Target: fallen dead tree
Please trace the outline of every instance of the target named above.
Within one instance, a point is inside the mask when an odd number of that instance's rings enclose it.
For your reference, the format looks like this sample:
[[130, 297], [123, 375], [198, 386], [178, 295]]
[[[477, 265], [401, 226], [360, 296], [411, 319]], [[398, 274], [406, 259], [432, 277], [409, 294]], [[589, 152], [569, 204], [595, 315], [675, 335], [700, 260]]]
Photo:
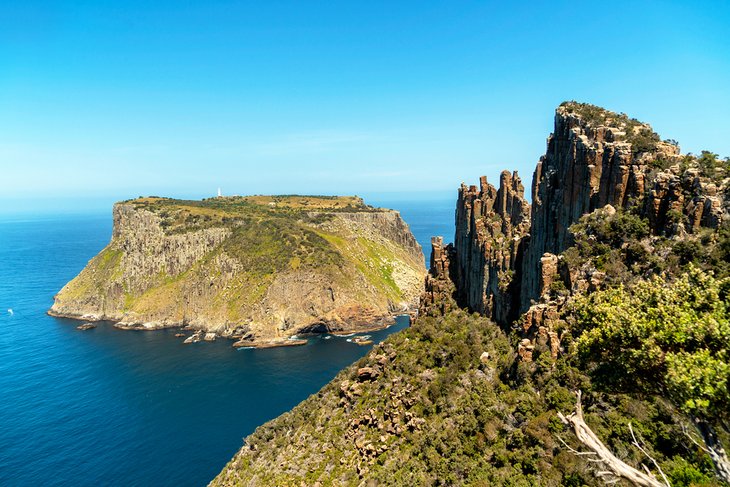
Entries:
[[632, 444], [640, 450], [652, 463], [661, 476], [661, 481], [657, 479], [645, 465], [643, 471], [634, 468], [619, 459], [609, 450], [584, 421], [581, 399], [581, 391], [578, 391], [575, 411], [566, 416], [559, 412], [558, 416], [565, 424], [572, 427], [578, 439], [590, 451], [578, 451], [569, 446], [560, 438], [561, 442], [574, 454], [584, 457], [590, 462], [600, 467], [596, 474], [610, 484], [615, 483], [622, 479], [628, 480], [636, 485], [644, 487], [672, 487], [656, 461], [650, 456], [646, 450], [638, 441], [629, 423], [629, 427], [632, 437]]

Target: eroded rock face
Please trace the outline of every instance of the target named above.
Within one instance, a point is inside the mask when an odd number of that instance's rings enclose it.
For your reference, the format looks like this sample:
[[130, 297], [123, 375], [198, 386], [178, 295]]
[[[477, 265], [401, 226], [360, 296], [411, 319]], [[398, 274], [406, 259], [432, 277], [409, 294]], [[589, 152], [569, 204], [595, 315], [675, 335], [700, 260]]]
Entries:
[[[394, 315], [417, 309], [425, 272], [421, 248], [397, 212], [363, 206], [359, 211], [317, 211], [295, 213], [245, 201], [179, 202], [158, 199], [153, 201], [138, 200], [115, 204], [112, 241], [80, 274], [59, 292], [50, 313], [58, 316], [115, 321], [124, 329], [156, 329], [174, 326], [185, 326], [252, 343], [286, 338], [303, 330], [321, 327], [326, 331], [354, 331], [378, 329], [392, 322]], [[240, 231], [246, 225], [260, 225], [260, 230], [274, 239], [290, 238], [285, 248], [292, 256], [275, 265], [270, 262], [281, 258], [282, 248], [270, 256], [258, 257], [266, 248], [247, 247]], [[275, 225], [261, 225], [268, 218], [277, 218]], [[287, 227], [296, 227], [297, 231], [287, 233]]]
[[[533, 212], [530, 233], [530, 244], [526, 254], [522, 277], [522, 292], [521, 311], [526, 310], [532, 301], [540, 297], [540, 260], [545, 253], [559, 254], [571, 244], [569, 228], [585, 214], [607, 205], [617, 208], [625, 208], [638, 203], [644, 197], [647, 187], [651, 187], [655, 161], [677, 160], [679, 156], [679, 147], [658, 141], [650, 148], [639, 151], [624, 139], [626, 134], [621, 127], [593, 126], [567, 104], [556, 109], [554, 133], [549, 137], [546, 153], [538, 163], [533, 176], [532, 191]], [[638, 124], [630, 130], [653, 132], [647, 124]], [[665, 200], [667, 195], [660, 194], [658, 199]]]
[[530, 208], [524, 197], [524, 188], [518, 175], [503, 171], [500, 176], [499, 190], [488, 183], [486, 177], [481, 177], [479, 187], [462, 185], [459, 191], [456, 215], [455, 251], [457, 256], [455, 279], [459, 304], [501, 322], [514, 318], [514, 302], [519, 302], [519, 278], [523, 245], [523, 239], [529, 230]]
[[[530, 360], [535, 347], [546, 347], [554, 357], [561, 344], [553, 328], [565, 299], [550, 298], [550, 288], [565, 289], [567, 293], [590, 292], [601, 286], [606, 275], [593, 269], [572, 269], [558, 256], [572, 244], [570, 228], [584, 215], [597, 211], [613, 213], [631, 208], [647, 218], [653, 235], [677, 236], [697, 232], [703, 227], [716, 228], [730, 217], [728, 198], [729, 179], [719, 167], [714, 177], [704, 177], [691, 157], [681, 156], [677, 145], [661, 142], [650, 126], [621, 115], [588, 105], [566, 103], [556, 109], [554, 132], [549, 136], [546, 153], [537, 164], [532, 181], [532, 208], [524, 201], [522, 183], [516, 173], [502, 172], [498, 190], [481, 177], [479, 187], [461, 185], [457, 202], [455, 243], [444, 262], [445, 248], [441, 240], [433, 241], [432, 277], [427, 278], [424, 302], [431, 306], [438, 306], [438, 291], [452, 285], [459, 305], [492, 318], [502, 326], [510, 326], [518, 319], [524, 338], [518, 354], [525, 360]], [[452, 273], [445, 273], [446, 262]]]
[[[727, 200], [724, 196], [723, 192], [728, 186], [726, 181], [719, 184], [701, 176], [699, 169], [695, 168], [690, 168], [682, 172], [679, 165], [673, 165], [668, 170], [657, 173], [654, 178], [646, 196], [643, 210], [656, 233], [675, 235], [687, 230], [692, 233], [696, 232], [701, 227], [717, 228], [728, 213]], [[686, 216], [687, 229], [683, 221], [679, 221], [678, 216]]]
[[442, 237], [432, 237], [431, 241], [432, 247], [430, 261], [430, 272], [425, 276], [424, 292], [421, 297], [418, 314], [436, 316], [444, 314], [457, 305], [454, 299], [455, 288], [453, 280], [454, 270], [451, 263], [455, 256], [453, 244], [444, 245]]

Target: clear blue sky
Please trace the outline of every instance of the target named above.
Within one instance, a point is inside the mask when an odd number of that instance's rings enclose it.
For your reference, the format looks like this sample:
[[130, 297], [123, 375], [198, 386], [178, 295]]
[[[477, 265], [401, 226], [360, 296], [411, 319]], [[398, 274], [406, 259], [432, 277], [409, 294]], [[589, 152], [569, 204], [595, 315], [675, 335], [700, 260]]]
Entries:
[[495, 181], [502, 168], [519, 169], [527, 186], [550, 131], [554, 108], [565, 99], [592, 102], [651, 123], [662, 136], [679, 140], [684, 151], [710, 150], [730, 156], [730, 2], [666, 1], [558, 2], [445, 2], [167, 1], [91, 1], [41, 2], [0, 0], [0, 212], [10, 212], [29, 207], [58, 209], [106, 206], [118, 199], [150, 194], [195, 197], [212, 195], [220, 185], [225, 193], [336, 193], [365, 194], [397, 192], [452, 194], [461, 181], [473, 182], [483, 173]]

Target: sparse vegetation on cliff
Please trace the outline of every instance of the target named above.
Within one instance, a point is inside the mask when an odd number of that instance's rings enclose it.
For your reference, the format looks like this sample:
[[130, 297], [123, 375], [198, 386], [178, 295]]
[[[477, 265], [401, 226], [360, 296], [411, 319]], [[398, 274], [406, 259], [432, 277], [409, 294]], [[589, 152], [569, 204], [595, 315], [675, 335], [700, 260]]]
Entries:
[[460, 186], [455, 243], [444, 247], [442, 239], [433, 239], [432, 271], [427, 279], [419, 317], [410, 329], [392, 337], [291, 412], [257, 429], [212, 485], [424, 485], [583, 486], [626, 482], [626, 477], [584, 449], [593, 446], [560, 419], [576, 407], [576, 391], [581, 391], [584, 425], [620, 464], [656, 480], [645, 485], [714, 486], [730, 479], [730, 464], [721, 446], [730, 444], [728, 424], [730, 250], [730, 221], [725, 163], [714, 154], [680, 156], [677, 143], [662, 142], [648, 125], [591, 105], [568, 102], [557, 109], [555, 131], [535, 172], [533, 208], [527, 206], [519, 176], [503, 171], [498, 189], [481, 179], [479, 186]]
[[420, 247], [396, 212], [369, 207], [359, 197], [257, 196], [216, 198], [200, 201], [184, 201], [155, 197], [136, 199], [114, 205], [114, 238], [89, 265], [57, 294], [51, 313], [64, 316], [117, 321], [126, 327], [153, 328], [184, 325], [246, 340], [253, 346], [259, 340], [281, 339], [312, 326], [341, 330], [377, 327], [391, 320], [394, 309], [404, 310], [415, 305], [425, 271]]
[[648, 152], [656, 149], [657, 145], [661, 140], [660, 136], [649, 127], [623, 113], [616, 113], [594, 105], [571, 101], [562, 103], [560, 106], [564, 108], [568, 114], [575, 114], [588, 125], [594, 128], [603, 126], [619, 129], [622, 133], [617, 140], [626, 142], [631, 144], [634, 153]]
[[256, 195], [258, 196], [239, 196], [208, 198], [201, 200], [180, 200], [155, 196], [139, 198], [123, 202], [132, 205], [137, 209], [146, 210], [157, 214], [161, 219], [160, 224], [167, 234], [185, 233], [213, 227], [230, 226], [238, 226], [243, 222], [253, 223], [274, 218], [290, 222], [307, 221], [311, 223], [331, 218], [333, 213], [354, 212], [376, 212], [381, 210], [367, 205], [358, 197], [312, 196], [286, 195], [272, 196]]

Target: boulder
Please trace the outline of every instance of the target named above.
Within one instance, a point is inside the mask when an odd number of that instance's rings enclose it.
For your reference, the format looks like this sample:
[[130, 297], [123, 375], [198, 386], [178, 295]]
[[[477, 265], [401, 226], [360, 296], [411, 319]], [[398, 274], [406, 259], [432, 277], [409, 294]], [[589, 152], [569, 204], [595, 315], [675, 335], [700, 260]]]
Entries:
[[375, 368], [371, 367], [362, 367], [357, 370], [357, 376], [359, 381], [371, 381], [376, 379], [380, 375], [380, 371]]

